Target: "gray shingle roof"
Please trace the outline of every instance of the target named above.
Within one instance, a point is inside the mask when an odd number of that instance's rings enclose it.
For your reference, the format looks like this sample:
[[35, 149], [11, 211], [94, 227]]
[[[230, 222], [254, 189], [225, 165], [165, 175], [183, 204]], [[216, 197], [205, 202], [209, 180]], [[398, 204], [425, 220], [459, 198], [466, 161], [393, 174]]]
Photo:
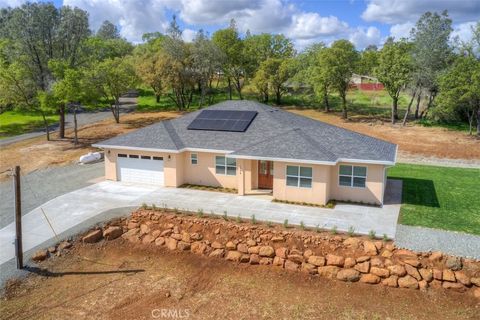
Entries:
[[396, 152], [396, 145], [391, 143], [295, 114], [252, 101], [226, 101], [207, 108], [213, 110], [249, 110], [258, 112], [257, 116], [245, 132], [206, 131], [194, 130], [188, 130], [187, 127], [200, 111], [193, 112], [172, 120], [163, 121], [133, 132], [101, 142], [95, 145], [101, 147], [121, 147], [172, 150], [181, 150], [187, 148], [206, 149], [228, 151], [234, 156], [292, 159], [326, 162], [333, 162], [349, 159], [383, 162], [395, 162]]

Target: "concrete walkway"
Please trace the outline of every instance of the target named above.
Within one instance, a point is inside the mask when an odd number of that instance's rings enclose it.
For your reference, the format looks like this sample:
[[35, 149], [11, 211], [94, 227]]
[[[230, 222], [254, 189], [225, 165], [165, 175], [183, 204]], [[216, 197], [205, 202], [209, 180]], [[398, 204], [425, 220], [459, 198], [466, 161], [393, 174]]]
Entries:
[[[176, 188], [160, 188], [152, 186], [143, 186], [111, 181], [104, 181], [66, 194], [49, 201], [25, 215], [23, 219], [24, 236], [23, 241], [24, 251], [28, 251], [55, 237], [41, 209], [45, 212], [56, 233], [61, 234], [72, 228], [77, 228], [93, 218], [100, 216], [103, 212], [117, 208], [139, 206], [144, 203], [149, 205], [154, 204], [160, 207], [176, 208], [191, 211], [202, 209], [204, 213], [215, 213], [221, 215], [225, 212], [232, 217], [251, 218], [252, 214], [260, 221], [269, 221], [282, 224], [286, 218], [290, 224], [298, 225], [302, 222], [309, 227], [331, 228], [335, 227], [340, 231], [347, 231], [350, 227], [354, 228], [356, 233], [366, 234], [373, 229], [379, 237], [385, 234], [392, 238], [395, 234], [396, 224], [400, 207], [399, 194], [389, 195], [392, 204], [387, 204], [383, 208], [338, 204], [335, 209], [328, 209], [291, 205], [271, 202], [271, 199], [260, 196], [240, 196], [231, 194]], [[14, 223], [0, 229], [0, 265], [14, 258]], [[401, 190], [401, 181], [388, 182], [392, 184], [392, 190]]]
[[422, 252], [435, 251], [441, 251], [448, 254], [459, 256], [472, 258], [480, 260], [480, 236], [458, 232], [427, 228], [402, 225], [398, 224], [395, 239], [395, 244], [399, 247]]

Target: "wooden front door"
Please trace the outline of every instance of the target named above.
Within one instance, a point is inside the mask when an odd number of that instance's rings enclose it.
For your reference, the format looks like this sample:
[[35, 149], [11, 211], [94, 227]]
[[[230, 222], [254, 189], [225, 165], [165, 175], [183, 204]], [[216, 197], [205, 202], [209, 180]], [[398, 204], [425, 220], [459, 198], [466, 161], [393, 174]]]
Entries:
[[261, 189], [273, 189], [273, 161], [267, 161], [259, 160], [258, 163], [258, 188]]

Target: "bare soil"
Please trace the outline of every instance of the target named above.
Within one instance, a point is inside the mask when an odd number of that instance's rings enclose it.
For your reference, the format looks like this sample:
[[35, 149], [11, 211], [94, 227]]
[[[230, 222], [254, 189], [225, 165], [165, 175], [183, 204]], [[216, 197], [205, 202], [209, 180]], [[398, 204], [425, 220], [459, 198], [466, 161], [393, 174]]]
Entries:
[[426, 158], [453, 159], [460, 159], [480, 161], [480, 139], [474, 136], [470, 136], [463, 132], [450, 130], [438, 127], [425, 127], [417, 125], [408, 124], [403, 128], [400, 123], [395, 125], [372, 118], [364, 117], [351, 117], [346, 121], [340, 118], [337, 114], [331, 113], [327, 113], [310, 109], [304, 110], [294, 109], [290, 109], [291, 112], [316, 119], [354, 131], [398, 144], [399, 153], [402, 157], [407, 159], [413, 156], [421, 156]]
[[[157, 112], [153, 113], [134, 113], [122, 115], [120, 124], [116, 124], [113, 118], [81, 127], [78, 131], [79, 141], [79, 145], [75, 147], [73, 141], [74, 134], [72, 129], [66, 130], [66, 139], [58, 139], [58, 133], [56, 132], [51, 135], [51, 141], [47, 141], [45, 136], [31, 139], [12, 144], [1, 148], [0, 157], [0, 173], [1, 173], [16, 165], [20, 165], [24, 174], [50, 166], [65, 165], [78, 161], [80, 156], [92, 151], [99, 151], [95, 148], [91, 147], [91, 144], [152, 124], [159, 121], [174, 118], [181, 114], [177, 112]], [[8, 177], [4, 174], [0, 174], [0, 181]]]
[[207, 258], [184, 252], [180, 253], [168, 252], [161, 248], [130, 244], [119, 238], [113, 241], [90, 245], [77, 243], [68, 254], [48, 260], [37, 267], [31, 269], [32, 274], [24, 280], [11, 283], [0, 303], [0, 319], [77, 319], [153, 319], [163, 311], [187, 315], [189, 319], [391, 319], [475, 319], [480, 308], [474, 298], [457, 293], [432, 290], [425, 293], [419, 291], [388, 288], [357, 283], [350, 284], [264, 266], [237, 265], [223, 260]]

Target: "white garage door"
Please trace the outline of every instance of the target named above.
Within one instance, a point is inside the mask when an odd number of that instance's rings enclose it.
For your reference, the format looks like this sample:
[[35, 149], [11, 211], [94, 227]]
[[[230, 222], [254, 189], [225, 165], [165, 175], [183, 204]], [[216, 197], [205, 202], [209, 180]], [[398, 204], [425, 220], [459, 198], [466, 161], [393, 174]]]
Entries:
[[146, 184], [159, 185], [164, 186], [164, 171], [163, 158], [157, 157], [152, 157], [137, 155], [130, 155], [127, 157], [117, 157], [117, 173], [119, 181]]

